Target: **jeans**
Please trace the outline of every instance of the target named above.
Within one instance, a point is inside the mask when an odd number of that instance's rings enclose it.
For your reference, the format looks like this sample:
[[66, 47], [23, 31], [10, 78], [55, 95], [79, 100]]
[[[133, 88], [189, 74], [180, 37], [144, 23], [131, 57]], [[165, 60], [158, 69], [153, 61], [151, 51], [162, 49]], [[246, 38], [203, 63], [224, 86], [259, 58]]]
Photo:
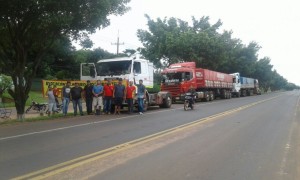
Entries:
[[143, 112], [144, 111], [143, 107], [144, 103], [144, 98], [138, 98], [138, 106], [139, 112]]
[[73, 104], [74, 111], [74, 115], [77, 115], [77, 105], [79, 108], [80, 114], [83, 115], [82, 106], [82, 102], [81, 98], [79, 99], [74, 99], [72, 100]]
[[86, 105], [87, 113], [90, 114], [92, 113], [92, 101], [93, 101], [92, 97], [90, 98], [86, 98]]
[[66, 115], [67, 115], [69, 103], [70, 102], [70, 98], [63, 98], [63, 114]]
[[104, 112], [108, 113], [111, 112], [112, 97], [104, 97]]
[[133, 99], [131, 98], [132, 99], [127, 99], [128, 107], [128, 112], [131, 113], [133, 112]]

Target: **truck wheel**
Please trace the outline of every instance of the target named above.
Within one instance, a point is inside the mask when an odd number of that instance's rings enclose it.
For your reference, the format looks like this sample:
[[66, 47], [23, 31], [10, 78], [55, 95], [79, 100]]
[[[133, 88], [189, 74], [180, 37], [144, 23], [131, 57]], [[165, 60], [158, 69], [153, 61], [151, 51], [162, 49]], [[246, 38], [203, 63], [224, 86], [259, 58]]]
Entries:
[[212, 92], [210, 95], [210, 101], [213, 101], [214, 99], [214, 94]]
[[207, 93], [205, 99], [204, 97], [205, 102], [208, 102], [210, 99], [210, 95], [208, 94]]
[[172, 104], [172, 99], [170, 95], [168, 94], [166, 94], [166, 98], [163, 100], [163, 104], [159, 106], [165, 108], [170, 108]]

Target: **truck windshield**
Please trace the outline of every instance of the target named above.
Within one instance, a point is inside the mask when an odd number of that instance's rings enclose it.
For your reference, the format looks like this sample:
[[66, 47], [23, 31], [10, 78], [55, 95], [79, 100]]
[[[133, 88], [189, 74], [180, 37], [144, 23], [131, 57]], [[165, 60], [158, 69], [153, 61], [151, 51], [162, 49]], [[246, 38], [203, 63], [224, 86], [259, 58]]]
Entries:
[[173, 83], [180, 82], [184, 81], [189, 80], [192, 78], [192, 73], [190, 72], [177, 72], [175, 73], [167, 73], [163, 74], [163, 83]]
[[107, 76], [117, 75], [121, 75], [128, 74], [131, 72], [132, 60], [126, 60], [124, 61], [118, 61], [102, 62], [100, 61], [97, 65], [97, 71], [100, 76], [104, 76], [109, 75]]

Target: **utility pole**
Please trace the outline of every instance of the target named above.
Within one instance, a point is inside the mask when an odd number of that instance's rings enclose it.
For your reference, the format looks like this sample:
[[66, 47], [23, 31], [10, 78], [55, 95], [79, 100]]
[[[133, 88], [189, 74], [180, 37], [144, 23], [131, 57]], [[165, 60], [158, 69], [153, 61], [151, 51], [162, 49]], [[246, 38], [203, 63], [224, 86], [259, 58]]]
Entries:
[[119, 47], [120, 45], [124, 45], [124, 42], [122, 43], [119, 42], [119, 29], [118, 31], [117, 42], [115, 43], [110, 43], [113, 45], [117, 45], [117, 56], [119, 53]]

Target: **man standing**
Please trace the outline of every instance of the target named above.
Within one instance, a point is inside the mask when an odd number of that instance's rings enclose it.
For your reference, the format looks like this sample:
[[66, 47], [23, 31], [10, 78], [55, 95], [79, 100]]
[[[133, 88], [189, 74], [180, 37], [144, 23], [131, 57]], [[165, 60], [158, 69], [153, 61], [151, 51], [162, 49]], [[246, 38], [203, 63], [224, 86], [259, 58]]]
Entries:
[[126, 98], [128, 106], [128, 112], [130, 115], [133, 111], [133, 99], [135, 94], [136, 88], [137, 87], [133, 86], [133, 81], [130, 81], [128, 86], [126, 88]]
[[123, 100], [125, 100], [126, 96], [126, 89], [124, 85], [122, 83], [122, 79], [119, 79], [118, 83], [119, 84], [115, 85], [113, 95], [114, 100], [115, 104], [115, 110], [114, 114], [120, 114], [120, 110]]
[[[139, 81], [139, 84], [134, 84], [137, 86], [137, 90], [138, 104], [139, 114], [143, 114], [144, 110], [144, 99], [146, 96], [146, 89], [144, 85], [143, 86], [143, 81], [141, 78]], [[135, 78], [134, 81], [135, 83]]]
[[107, 84], [104, 85], [104, 111], [106, 114], [110, 114], [111, 110], [111, 105], [112, 99], [114, 88], [114, 87], [111, 82], [111, 80], [108, 80]]
[[53, 88], [53, 92], [55, 99], [56, 105], [58, 108], [59, 103], [58, 99], [59, 91], [56, 85], [54, 85]]
[[84, 88], [84, 96], [86, 103], [87, 114], [89, 115], [92, 114], [92, 110], [93, 94], [93, 87], [91, 83], [90, 84], [90, 80], [87, 80], [87, 84]]
[[56, 108], [56, 104], [55, 99], [54, 92], [51, 86], [48, 86], [48, 94], [47, 92], [48, 98], [48, 116], [49, 116], [55, 112], [57, 111]]
[[101, 109], [102, 104], [103, 106], [103, 97], [102, 99], [103, 91], [103, 86], [101, 85], [101, 81], [99, 80], [97, 80], [97, 84], [93, 87], [93, 105], [95, 110], [95, 114], [98, 115], [100, 115]]
[[81, 98], [82, 98], [83, 89], [79, 86], [78, 82], [75, 82], [75, 86], [72, 88], [71, 89], [71, 97], [73, 105], [74, 112], [74, 116], [78, 115], [77, 114], [77, 106], [79, 107], [80, 115], [83, 116], [82, 106], [82, 102]]
[[69, 101], [70, 103], [70, 97], [71, 95], [70, 94], [71, 90], [70, 83], [71, 85], [70, 81], [67, 81], [67, 83], [62, 89], [61, 95], [63, 104], [63, 115], [66, 116], [68, 111]]

